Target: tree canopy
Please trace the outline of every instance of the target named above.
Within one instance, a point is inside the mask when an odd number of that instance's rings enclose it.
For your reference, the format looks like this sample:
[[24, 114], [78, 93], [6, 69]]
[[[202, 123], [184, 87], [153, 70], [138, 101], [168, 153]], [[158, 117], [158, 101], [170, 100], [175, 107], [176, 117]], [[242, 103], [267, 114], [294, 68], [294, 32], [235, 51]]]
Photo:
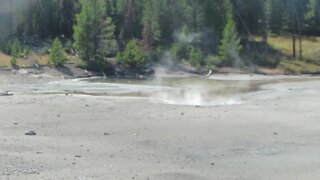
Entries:
[[[139, 46], [149, 53], [154, 53], [160, 48], [165, 49], [176, 52], [175, 57], [179, 54], [185, 54], [183, 58], [190, 55], [189, 51], [193, 49], [208, 55], [215, 55], [227, 60], [227, 64], [232, 64], [234, 57], [230, 53], [230, 49], [237, 53], [240, 49], [240, 45], [248, 47], [246, 43], [250, 42], [253, 36], [263, 36], [266, 42], [269, 35], [292, 35], [294, 44], [297, 36], [309, 35], [320, 36], [320, 0], [314, 0], [206, 0], [6, 0], [1, 2], [0, 13], [0, 43], [7, 37], [15, 36], [21, 39], [28, 37], [35, 37], [41, 39], [53, 39], [57, 37], [63, 37], [71, 40], [77, 53], [82, 60], [86, 61], [102, 59], [113, 56], [124, 51], [129, 41], [136, 39]], [[170, 50], [171, 46], [176, 49]], [[183, 32], [187, 29], [188, 33]]]

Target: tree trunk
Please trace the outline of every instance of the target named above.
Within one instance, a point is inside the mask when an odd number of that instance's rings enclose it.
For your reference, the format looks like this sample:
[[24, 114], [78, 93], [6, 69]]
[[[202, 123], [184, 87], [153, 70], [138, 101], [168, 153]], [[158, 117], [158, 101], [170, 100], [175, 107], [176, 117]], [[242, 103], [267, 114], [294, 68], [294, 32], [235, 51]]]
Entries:
[[294, 60], [296, 57], [296, 34], [294, 30], [292, 35], [293, 45], [292, 43], [293, 47], [293, 53], [292, 56]]
[[[292, 54], [292, 58], [295, 59], [296, 59], [296, 22], [295, 20], [297, 19], [293, 18], [292, 27], [293, 28], [292, 31], [292, 43], [293, 47], [292, 51], [293, 50]], [[295, 17], [294, 15], [293, 17]]]
[[301, 25], [299, 19], [296, 20], [299, 22], [297, 22], [299, 37], [299, 59], [302, 60], [302, 51], [303, 53], [302, 46], [302, 38]]

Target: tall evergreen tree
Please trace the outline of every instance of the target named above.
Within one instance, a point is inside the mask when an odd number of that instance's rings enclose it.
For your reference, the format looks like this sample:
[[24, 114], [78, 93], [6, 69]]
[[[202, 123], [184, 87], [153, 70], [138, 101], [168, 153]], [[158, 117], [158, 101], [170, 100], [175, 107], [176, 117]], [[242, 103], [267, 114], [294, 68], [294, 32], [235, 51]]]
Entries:
[[49, 58], [49, 61], [50, 63], [56, 65], [54, 66], [59, 66], [64, 64], [67, 60], [67, 56], [66, 58], [63, 48], [63, 47], [59, 39], [60, 38], [55, 38], [54, 42], [53, 42]]
[[110, 17], [105, 16], [106, 10], [105, 0], [81, 0], [81, 12], [77, 16], [77, 23], [74, 28], [74, 38], [75, 42], [74, 45], [82, 61], [91, 61], [100, 60], [109, 54], [116, 50], [116, 42], [114, 38], [114, 30], [115, 28]]
[[239, 59], [239, 51], [241, 50], [240, 39], [238, 35], [236, 24], [234, 20], [234, 14], [233, 7], [231, 1], [227, 0], [226, 5], [227, 12], [226, 14], [227, 20], [222, 36], [221, 44], [219, 48], [219, 55], [221, 59], [224, 63], [224, 65], [238, 65], [241, 63], [236, 61]]
[[312, 35], [320, 35], [320, 1], [318, 0], [308, 0], [307, 7], [307, 9], [304, 15], [304, 18], [306, 22], [305, 29], [306, 33]]
[[159, 44], [161, 37], [161, 32], [159, 22], [159, 8], [158, 10], [159, 5], [159, 1], [157, 0], [145, 0], [144, 3], [143, 20], [144, 24], [143, 37], [143, 41], [144, 47], [147, 47], [147, 49], [152, 49], [152, 48], [155, 44]]

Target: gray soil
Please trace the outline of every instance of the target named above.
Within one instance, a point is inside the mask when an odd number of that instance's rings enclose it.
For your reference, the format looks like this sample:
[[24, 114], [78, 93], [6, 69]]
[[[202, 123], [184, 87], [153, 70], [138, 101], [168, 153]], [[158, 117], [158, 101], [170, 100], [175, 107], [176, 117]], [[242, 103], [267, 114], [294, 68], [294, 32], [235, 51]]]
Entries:
[[[263, 86], [263, 90], [244, 95], [246, 102], [242, 104], [227, 106], [204, 107], [169, 105], [148, 101], [142, 98], [110, 97], [75, 95], [40, 95], [16, 94], [12, 96], [0, 96], [0, 179], [77, 179], [126, 180], [130, 179], [147, 180], [182, 180], [243, 179], [313, 179], [318, 180], [320, 176], [320, 95], [320, 81], [316, 79], [312, 81], [271, 84]], [[18, 81], [22, 87], [24, 82], [43, 83], [52, 79], [22, 77], [15, 75], [1, 75], [1, 90]], [[36, 136], [26, 136], [25, 131], [36, 131]]]

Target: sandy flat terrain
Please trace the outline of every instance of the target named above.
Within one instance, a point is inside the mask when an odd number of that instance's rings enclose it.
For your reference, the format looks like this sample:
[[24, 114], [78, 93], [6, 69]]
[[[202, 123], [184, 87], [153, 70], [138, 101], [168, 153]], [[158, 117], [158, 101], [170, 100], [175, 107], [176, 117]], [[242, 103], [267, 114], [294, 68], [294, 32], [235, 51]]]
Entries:
[[[10, 96], [0, 96], [0, 179], [96, 179], [125, 180], [131, 179], [146, 180], [199, 180], [228, 179], [320, 179], [320, 80], [315, 81], [286, 83], [264, 86], [262, 91], [243, 95], [244, 103], [230, 106], [204, 107], [167, 105], [145, 99], [117, 97], [98, 97], [74, 95], [27, 95], [21, 94]], [[24, 136], [26, 130], [35, 130], [37, 136]]]

